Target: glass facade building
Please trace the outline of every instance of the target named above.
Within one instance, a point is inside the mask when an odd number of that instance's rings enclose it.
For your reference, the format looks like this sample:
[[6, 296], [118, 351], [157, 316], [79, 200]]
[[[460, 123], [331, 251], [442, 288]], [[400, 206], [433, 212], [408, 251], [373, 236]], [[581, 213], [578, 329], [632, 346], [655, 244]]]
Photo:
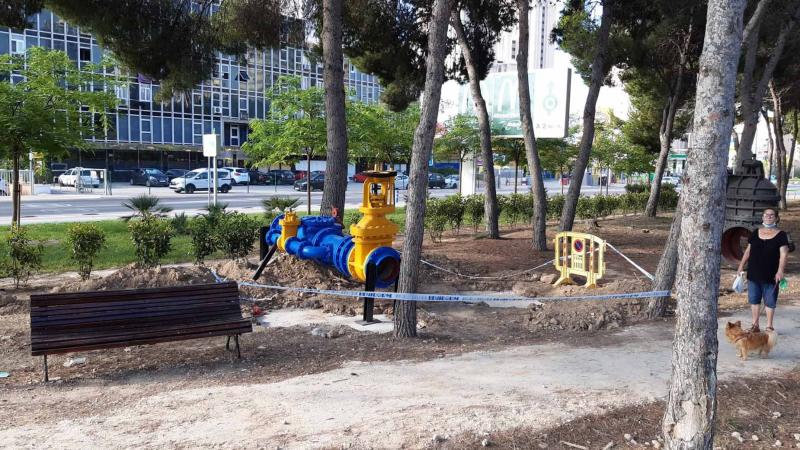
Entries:
[[[323, 65], [310, 62], [304, 49], [281, 44], [281, 47], [263, 51], [249, 50], [243, 58], [218, 54], [218, 64], [211, 79], [195, 87], [191, 92], [173, 97], [170, 102], [162, 103], [155, 100], [160, 87], [142, 75], [131, 74], [127, 86], [116, 88], [116, 94], [121, 102], [116, 111], [111, 113], [112, 126], [106, 135], [92, 138], [91, 151], [72, 151], [69, 157], [53, 168], [80, 167], [109, 168], [113, 180], [127, 180], [130, 171], [143, 166], [164, 169], [205, 167], [206, 162], [202, 155], [202, 134], [216, 132], [222, 134], [225, 164], [239, 165], [245, 158], [239, 147], [247, 138], [249, 119], [264, 118], [270, 109], [265, 94], [281, 75], [299, 76], [303, 87], [323, 86]], [[30, 17], [31, 28], [18, 30], [0, 27], [0, 54], [24, 54], [26, 49], [36, 46], [64, 51], [80, 67], [102, 61], [104, 50], [91, 35], [67, 23], [49, 11], [45, 10]], [[351, 90], [360, 102], [378, 102], [381, 90], [376, 77], [359, 72], [345, 60], [345, 88]]]

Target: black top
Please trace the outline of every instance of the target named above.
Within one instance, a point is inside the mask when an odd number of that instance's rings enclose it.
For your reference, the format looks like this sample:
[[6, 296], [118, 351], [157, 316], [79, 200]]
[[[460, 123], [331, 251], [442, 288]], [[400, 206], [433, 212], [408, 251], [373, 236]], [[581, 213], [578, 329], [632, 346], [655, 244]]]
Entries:
[[777, 235], [770, 239], [763, 239], [759, 237], [758, 229], [753, 231], [749, 240], [750, 248], [750, 253], [747, 274], [747, 279], [752, 281], [764, 283], [774, 283], [779, 264], [780, 250], [781, 246], [788, 246], [788, 235], [783, 231], [779, 231]]

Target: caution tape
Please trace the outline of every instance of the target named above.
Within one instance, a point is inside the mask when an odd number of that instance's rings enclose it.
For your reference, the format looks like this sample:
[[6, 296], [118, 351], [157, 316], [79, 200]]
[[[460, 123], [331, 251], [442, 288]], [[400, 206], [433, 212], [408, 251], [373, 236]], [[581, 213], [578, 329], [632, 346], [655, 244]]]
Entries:
[[465, 302], [469, 303], [484, 302], [494, 302], [525, 301], [538, 304], [550, 301], [599, 300], [647, 298], [669, 296], [671, 291], [650, 291], [631, 293], [619, 293], [577, 296], [555, 296], [543, 297], [503, 296], [470, 295], [433, 294], [384, 292], [344, 290], [331, 290], [270, 285], [250, 282], [237, 282], [242, 286], [288, 291], [345, 297], [424, 302]]
[[606, 245], [619, 255], [636, 268], [650, 280], [654, 280], [654, 276], [633, 261], [616, 248], [610, 243], [606, 242]]
[[554, 258], [533, 268], [524, 270], [501, 276], [477, 276], [462, 274], [446, 268], [437, 265], [425, 260], [419, 260], [424, 264], [441, 271], [467, 279], [488, 280], [504, 280], [510, 278], [516, 277], [523, 274], [537, 270], [554, 262]]

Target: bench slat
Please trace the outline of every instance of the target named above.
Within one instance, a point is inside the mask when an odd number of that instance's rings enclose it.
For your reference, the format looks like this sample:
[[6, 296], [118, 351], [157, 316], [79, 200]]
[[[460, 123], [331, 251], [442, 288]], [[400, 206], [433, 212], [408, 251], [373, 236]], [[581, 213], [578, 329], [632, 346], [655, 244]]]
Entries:
[[180, 324], [166, 324], [159, 327], [125, 330], [115, 333], [111, 332], [95, 333], [90, 333], [61, 339], [57, 335], [54, 340], [44, 339], [35, 341], [37, 349], [53, 347], [62, 347], [70, 345], [91, 344], [97, 343], [136, 339], [144, 337], [155, 337], [206, 331], [211, 330], [218, 330], [235, 329], [249, 323], [249, 320], [240, 319], [236, 320], [228, 320], [210, 321], [206, 323], [187, 326]]
[[247, 326], [242, 326], [235, 329], [213, 330], [189, 334], [175, 334], [175, 335], [123, 341], [89, 344], [78, 346], [58, 348], [32, 350], [31, 356], [39, 356], [47, 354], [54, 354], [69, 353], [79, 351], [85, 351], [109, 348], [113, 348], [152, 344], [166, 342], [218, 336], [226, 336], [244, 334], [252, 331], [252, 327], [248, 322]]
[[221, 313], [230, 312], [242, 313], [238, 301], [236, 304], [228, 303], [209, 303], [178, 305], [165, 305], [161, 307], [154, 307], [145, 309], [114, 311], [108, 311], [76, 314], [72, 316], [49, 316], [31, 317], [31, 324], [35, 326], [62, 325], [77, 324], [75, 325], [116, 321], [128, 319], [135, 320], [145, 320], [149, 317], [156, 317], [185, 314], [193, 311], [197, 312], [216, 311]]
[[31, 334], [31, 342], [38, 342], [78, 336], [111, 335], [132, 331], [176, 327], [188, 327], [220, 322], [228, 322], [244, 320], [240, 314], [221, 314], [209, 313], [190, 321], [186, 318], [169, 316], [150, 321], [130, 321], [123, 323], [109, 325], [105, 324], [97, 324], [89, 326], [79, 327], [70, 326], [50, 327], [44, 330]]
[[66, 315], [77, 313], [86, 312], [123, 309], [156, 306], [163, 304], [175, 303], [175, 304], [205, 300], [222, 302], [227, 301], [238, 303], [238, 293], [233, 292], [223, 295], [213, 292], [203, 292], [195, 295], [183, 294], [179, 297], [174, 297], [164, 298], [162, 302], [155, 302], [151, 300], [140, 301], [142, 300], [118, 301], [113, 299], [100, 303], [69, 305], [39, 306], [31, 307], [31, 314], [35, 316], [46, 315], [57, 315], [61, 314]]
[[79, 292], [33, 295], [31, 297], [31, 306], [53, 306], [57, 305], [91, 303], [108, 301], [109, 296], [115, 299], [127, 298], [132, 299], [152, 299], [156, 301], [174, 294], [193, 293], [204, 291], [225, 291], [238, 292], [238, 288], [235, 282], [222, 283], [184, 286], [176, 287], [135, 289]]

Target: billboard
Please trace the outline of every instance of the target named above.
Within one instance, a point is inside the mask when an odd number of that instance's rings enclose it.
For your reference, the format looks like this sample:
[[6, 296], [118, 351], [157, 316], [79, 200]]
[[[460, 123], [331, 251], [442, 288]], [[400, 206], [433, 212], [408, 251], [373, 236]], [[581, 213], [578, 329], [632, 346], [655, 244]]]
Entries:
[[[571, 79], [571, 69], [540, 69], [529, 72], [529, 81], [534, 129], [537, 138], [562, 138], [567, 137]], [[503, 129], [494, 136], [515, 137], [522, 137], [522, 133], [519, 112], [519, 101], [517, 75], [516, 71], [492, 73], [480, 83], [483, 96], [487, 104], [488, 113], [494, 126]], [[468, 84], [461, 85], [454, 81], [448, 81], [442, 87], [442, 110], [441, 119], [446, 120], [458, 114], [475, 114], [471, 93]]]

